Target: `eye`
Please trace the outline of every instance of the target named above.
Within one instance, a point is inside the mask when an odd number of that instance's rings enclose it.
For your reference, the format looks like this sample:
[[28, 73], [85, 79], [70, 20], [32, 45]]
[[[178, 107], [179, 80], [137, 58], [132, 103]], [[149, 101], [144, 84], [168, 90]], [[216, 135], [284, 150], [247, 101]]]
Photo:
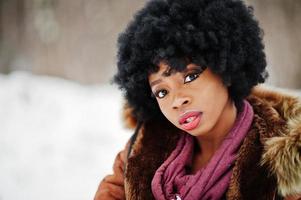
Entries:
[[163, 99], [168, 92], [166, 91], [168, 90], [163, 89], [161, 90], [160, 90], [156, 92], [155, 91], [155, 96], [161, 99], [162, 97]]
[[185, 76], [184, 83], [187, 83], [192, 81], [199, 77], [200, 73], [190, 73], [192, 74], [187, 74], [189, 75]]

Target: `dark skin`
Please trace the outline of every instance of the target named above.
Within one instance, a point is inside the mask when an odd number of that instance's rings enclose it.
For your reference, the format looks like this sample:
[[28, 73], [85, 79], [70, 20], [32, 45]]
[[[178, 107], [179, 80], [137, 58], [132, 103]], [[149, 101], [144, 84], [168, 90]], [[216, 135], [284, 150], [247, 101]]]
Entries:
[[149, 78], [149, 83], [153, 92], [156, 97], [159, 106], [162, 112], [168, 120], [180, 129], [184, 130], [179, 123], [179, 116], [187, 111], [202, 111], [202, 116], [200, 124], [192, 130], [186, 132], [190, 134], [196, 138], [199, 148], [196, 150], [193, 158], [192, 173], [194, 173], [207, 164], [215, 152], [221, 144], [224, 138], [228, 133], [236, 120], [237, 110], [234, 103], [229, 96], [227, 88], [223, 83], [220, 77], [212, 72], [209, 68], [201, 69], [196, 65], [192, 63], [187, 65], [187, 69], [182, 72], [177, 72], [166, 76], [166, 72], [168, 72], [169, 66], [162, 61], [159, 65], [159, 71], [150, 75]]

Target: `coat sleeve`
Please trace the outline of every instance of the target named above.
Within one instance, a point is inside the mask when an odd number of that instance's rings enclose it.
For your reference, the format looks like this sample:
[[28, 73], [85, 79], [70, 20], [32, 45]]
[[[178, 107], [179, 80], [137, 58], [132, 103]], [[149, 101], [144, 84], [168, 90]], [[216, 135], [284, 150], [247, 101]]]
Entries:
[[124, 149], [118, 153], [115, 159], [113, 166], [113, 174], [108, 175], [103, 178], [98, 187], [97, 191], [95, 195], [94, 200], [125, 200], [124, 179], [124, 166], [127, 158], [127, 154], [129, 147], [129, 142], [128, 141]]

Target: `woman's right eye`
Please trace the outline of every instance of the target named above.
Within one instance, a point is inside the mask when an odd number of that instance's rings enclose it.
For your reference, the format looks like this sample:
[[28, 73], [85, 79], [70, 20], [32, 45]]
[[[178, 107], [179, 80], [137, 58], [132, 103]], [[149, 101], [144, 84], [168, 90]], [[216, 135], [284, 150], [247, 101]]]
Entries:
[[160, 90], [155, 93], [155, 96], [159, 98], [164, 98], [164, 96], [168, 93], [167, 90], [163, 89], [164, 90]]

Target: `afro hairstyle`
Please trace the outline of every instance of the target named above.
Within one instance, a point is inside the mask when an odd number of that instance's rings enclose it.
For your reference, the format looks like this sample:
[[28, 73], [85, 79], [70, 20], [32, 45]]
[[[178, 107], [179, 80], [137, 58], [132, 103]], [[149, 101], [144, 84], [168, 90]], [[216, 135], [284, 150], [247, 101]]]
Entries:
[[117, 55], [117, 65], [118, 69], [113, 79], [113, 83], [117, 83], [129, 105], [133, 110], [133, 114], [139, 122], [157, 118], [158, 119], [163, 116], [156, 100], [152, 95], [152, 92], [148, 82], [148, 78], [150, 74], [159, 70], [158, 63], [163, 60], [170, 66], [172, 70], [180, 71], [186, 68], [187, 64], [194, 63], [203, 66], [209, 67], [212, 71], [220, 76], [227, 87], [230, 96], [240, 110], [243, 99], [250, 94], [252, 87], [260, 83], [263, 83], [268, 76], [266, 69], [266, 61], [263, 42], [262, 43], [263, 32], [254, 16], [252, 6], [246, 6], [244, 2], [240, 0], [150, 0], [144, 7], [135, 14], [133, 19], [119, 36], [117, 43], [118, 52]]

